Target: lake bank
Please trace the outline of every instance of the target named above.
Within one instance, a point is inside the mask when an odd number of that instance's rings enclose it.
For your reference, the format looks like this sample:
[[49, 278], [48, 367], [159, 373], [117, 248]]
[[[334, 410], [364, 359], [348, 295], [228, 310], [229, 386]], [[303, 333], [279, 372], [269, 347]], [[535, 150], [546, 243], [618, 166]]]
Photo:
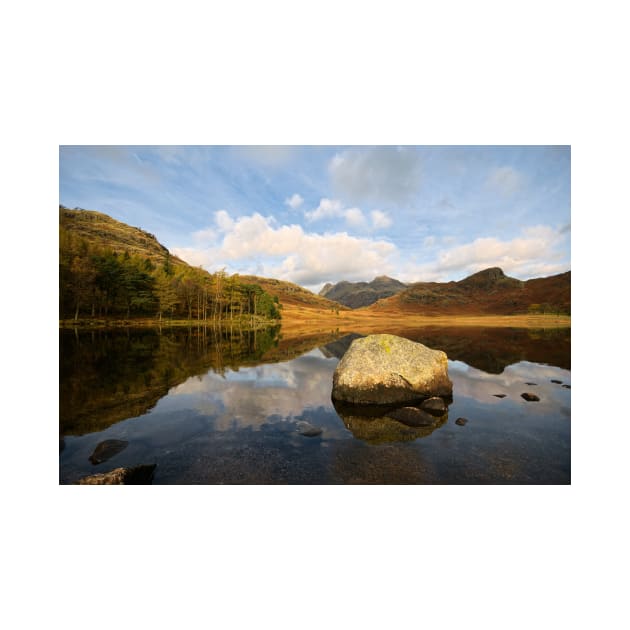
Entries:
[[279, 320], [259, 320], [254, 323], [239, 324], [225, 319], [219, 323], [206, 320], [140, 318], [134, 319], [59, 319], [59, 329], [68, 329], [129, 328], [158, 328], [197, 327], [250, 330], [259, 329], [281, 325], [283, 335], [289, 336], [310, 335], [325, 332], [387, 333], [407, 328], [420, 328], [430, 326], [448, 327], [529, 328], [564, 328], [571, 327], [571, 317], [564, 315], [460, 315], [428, 316], [387, 313], [378, 313], [360, 310], [341, 310], [337, 313], [291, 305], [285, 305], [283, 309], [283, 318]]
[[59, 329], [96, 329], [119, 328], [186, 328], [199, 327], [244, 330], [258, 330], [280, 325], [281, 320], [259, 320], [253, 323], [241, 324], [227, 320], [222, 320], [219, 324], [211, 320], [179, 319], [133, 318], [127, 319], [59, 319]]
[[322, 310], [308, 309], [292, 305], [285, 305], [282, 312], [283, 318], [281, 322], [283, 335], [293, 336], [333, 330], [341, 332], [374, 333], [387, 333], [406, 328], [419, 328], [429, 326], [452, 327], [479, 327], [498, 328], [502, 327], [519, 328], [566, 328], [571, 326], [571, 317], [564, 315], [495, 315], [427, 316], [378, 312], [359, 310], [341, 310], [337, 313]]

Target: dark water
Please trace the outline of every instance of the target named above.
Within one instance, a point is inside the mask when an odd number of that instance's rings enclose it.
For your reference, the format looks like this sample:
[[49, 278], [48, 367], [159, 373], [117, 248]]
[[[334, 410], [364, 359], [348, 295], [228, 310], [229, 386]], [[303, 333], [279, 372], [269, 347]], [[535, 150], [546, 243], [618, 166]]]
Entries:
[[[84, 476], [124, 466], [156, 464], [153, 484], [425, 484], [570, 484], [570, 424], [571, 408], [570, 375], [570, 329], [542, 330], [435, 327], [393, 332], [447, 352], [454, 397], [447, 414], [429, 430], [415, 430], [395, 422], [358, 418], [334, 407], [330, 397], [333, 371], [354, 336], [340, 338], [332, 333], [287, 340], [278, 329], [230, 334], [200, 329], [94, 331], [88, 332], [60, 331], [60, 483], [71, 483]], [[526, 391], [538, 395], [539, 402], [526, 402], [520, 395]], [[461, 417], [468, 421], [462, 426], [455, 423]]]

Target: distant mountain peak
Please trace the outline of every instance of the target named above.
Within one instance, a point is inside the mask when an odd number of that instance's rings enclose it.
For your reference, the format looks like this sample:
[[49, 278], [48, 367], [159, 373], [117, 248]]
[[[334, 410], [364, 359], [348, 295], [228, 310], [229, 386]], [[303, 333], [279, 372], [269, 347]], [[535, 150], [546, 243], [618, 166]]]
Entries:
[[386, 297], [390, 297], [407, 288], [407, 285], [386, 275], [375, 277], [371, 282], [351, 282], [343, 280], [335, 284], [327, 283], [321, 290], [319, 295], [335, 301], [351, 308], [358, 308], [370, 305], [378, 300]]
[[326, 296], [326, 295], [330, 289], [334, 286], [332, 283], [326, 283], [321, 289], [318, 294], [320, 296]]
[[458, 284], [468, 286], [489, 286], [509, 284], [520, 283], [520, 281], [505, 275], [502, 269], [498, 267], [492, 267], [477, 272], [459, 281]]
[[464, 279], [467, 280], [473, 278], [483, 278], [491, 280], [495, 280], [500, 279], [506, 277], [503, 271], [500, 267], [491, 267], [472, 274]]

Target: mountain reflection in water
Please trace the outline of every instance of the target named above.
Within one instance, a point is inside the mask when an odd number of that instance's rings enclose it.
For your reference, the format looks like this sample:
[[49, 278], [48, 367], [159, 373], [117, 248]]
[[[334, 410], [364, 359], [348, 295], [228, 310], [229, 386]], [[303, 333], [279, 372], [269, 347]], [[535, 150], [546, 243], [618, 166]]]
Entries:
[[[71, 483], [86, 475], [139, 464], [157, 464], [153, 483], [245, 483], [250, 484], [305, 483], [570, 483], [570, 390], [551, 380], [570, 383], [570, 329], [545, 330], [436, 327], [393, 332], [446, 352], [449, 358], [449, 375], [455, 387], [447, 415], [428, 430], [412, 430], [392, 421], [383, 433], [366, 419], [351, 420], [336, 411], [330, 397], [334, 367], [357, 334], [340, 337], [331, 331], [293, 339], [283, 338], [280, 330], [230, 332], [199, 329], [60, 331], [60, 436], [64, 437], [60, 460], [60, 482]], [[104, 440], [122, 440], [129, 444], [104, 463], [94, 464], [88, 458]], [[323, 430], [311, 438], [299, 432], [304, 423]], [[520, 397], [524, 391], [535, 391], [541, 401], [528, 403]], [[454, 424], [459, 416], [469, 420], [464, 427]]]

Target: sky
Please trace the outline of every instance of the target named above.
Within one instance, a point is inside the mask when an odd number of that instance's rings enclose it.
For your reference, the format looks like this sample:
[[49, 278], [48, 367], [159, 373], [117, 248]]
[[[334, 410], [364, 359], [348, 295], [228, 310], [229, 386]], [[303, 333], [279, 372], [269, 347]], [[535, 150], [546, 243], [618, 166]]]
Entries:
[[68, 207], [96, 210], [154, 234], [170, 251], [192, 265], [215, 271], [273, 277], [294, 282], [316, 292], [327, 282], [366, 281], [385, 274], [405, 282], [459, 280], [475, 272], [493, 266], [501, 267], [507, 275], [524, 280], [570, 270], [571, 215], [570, 210], [570, 146], [233, 146], [60, 146], [60, 203]]

